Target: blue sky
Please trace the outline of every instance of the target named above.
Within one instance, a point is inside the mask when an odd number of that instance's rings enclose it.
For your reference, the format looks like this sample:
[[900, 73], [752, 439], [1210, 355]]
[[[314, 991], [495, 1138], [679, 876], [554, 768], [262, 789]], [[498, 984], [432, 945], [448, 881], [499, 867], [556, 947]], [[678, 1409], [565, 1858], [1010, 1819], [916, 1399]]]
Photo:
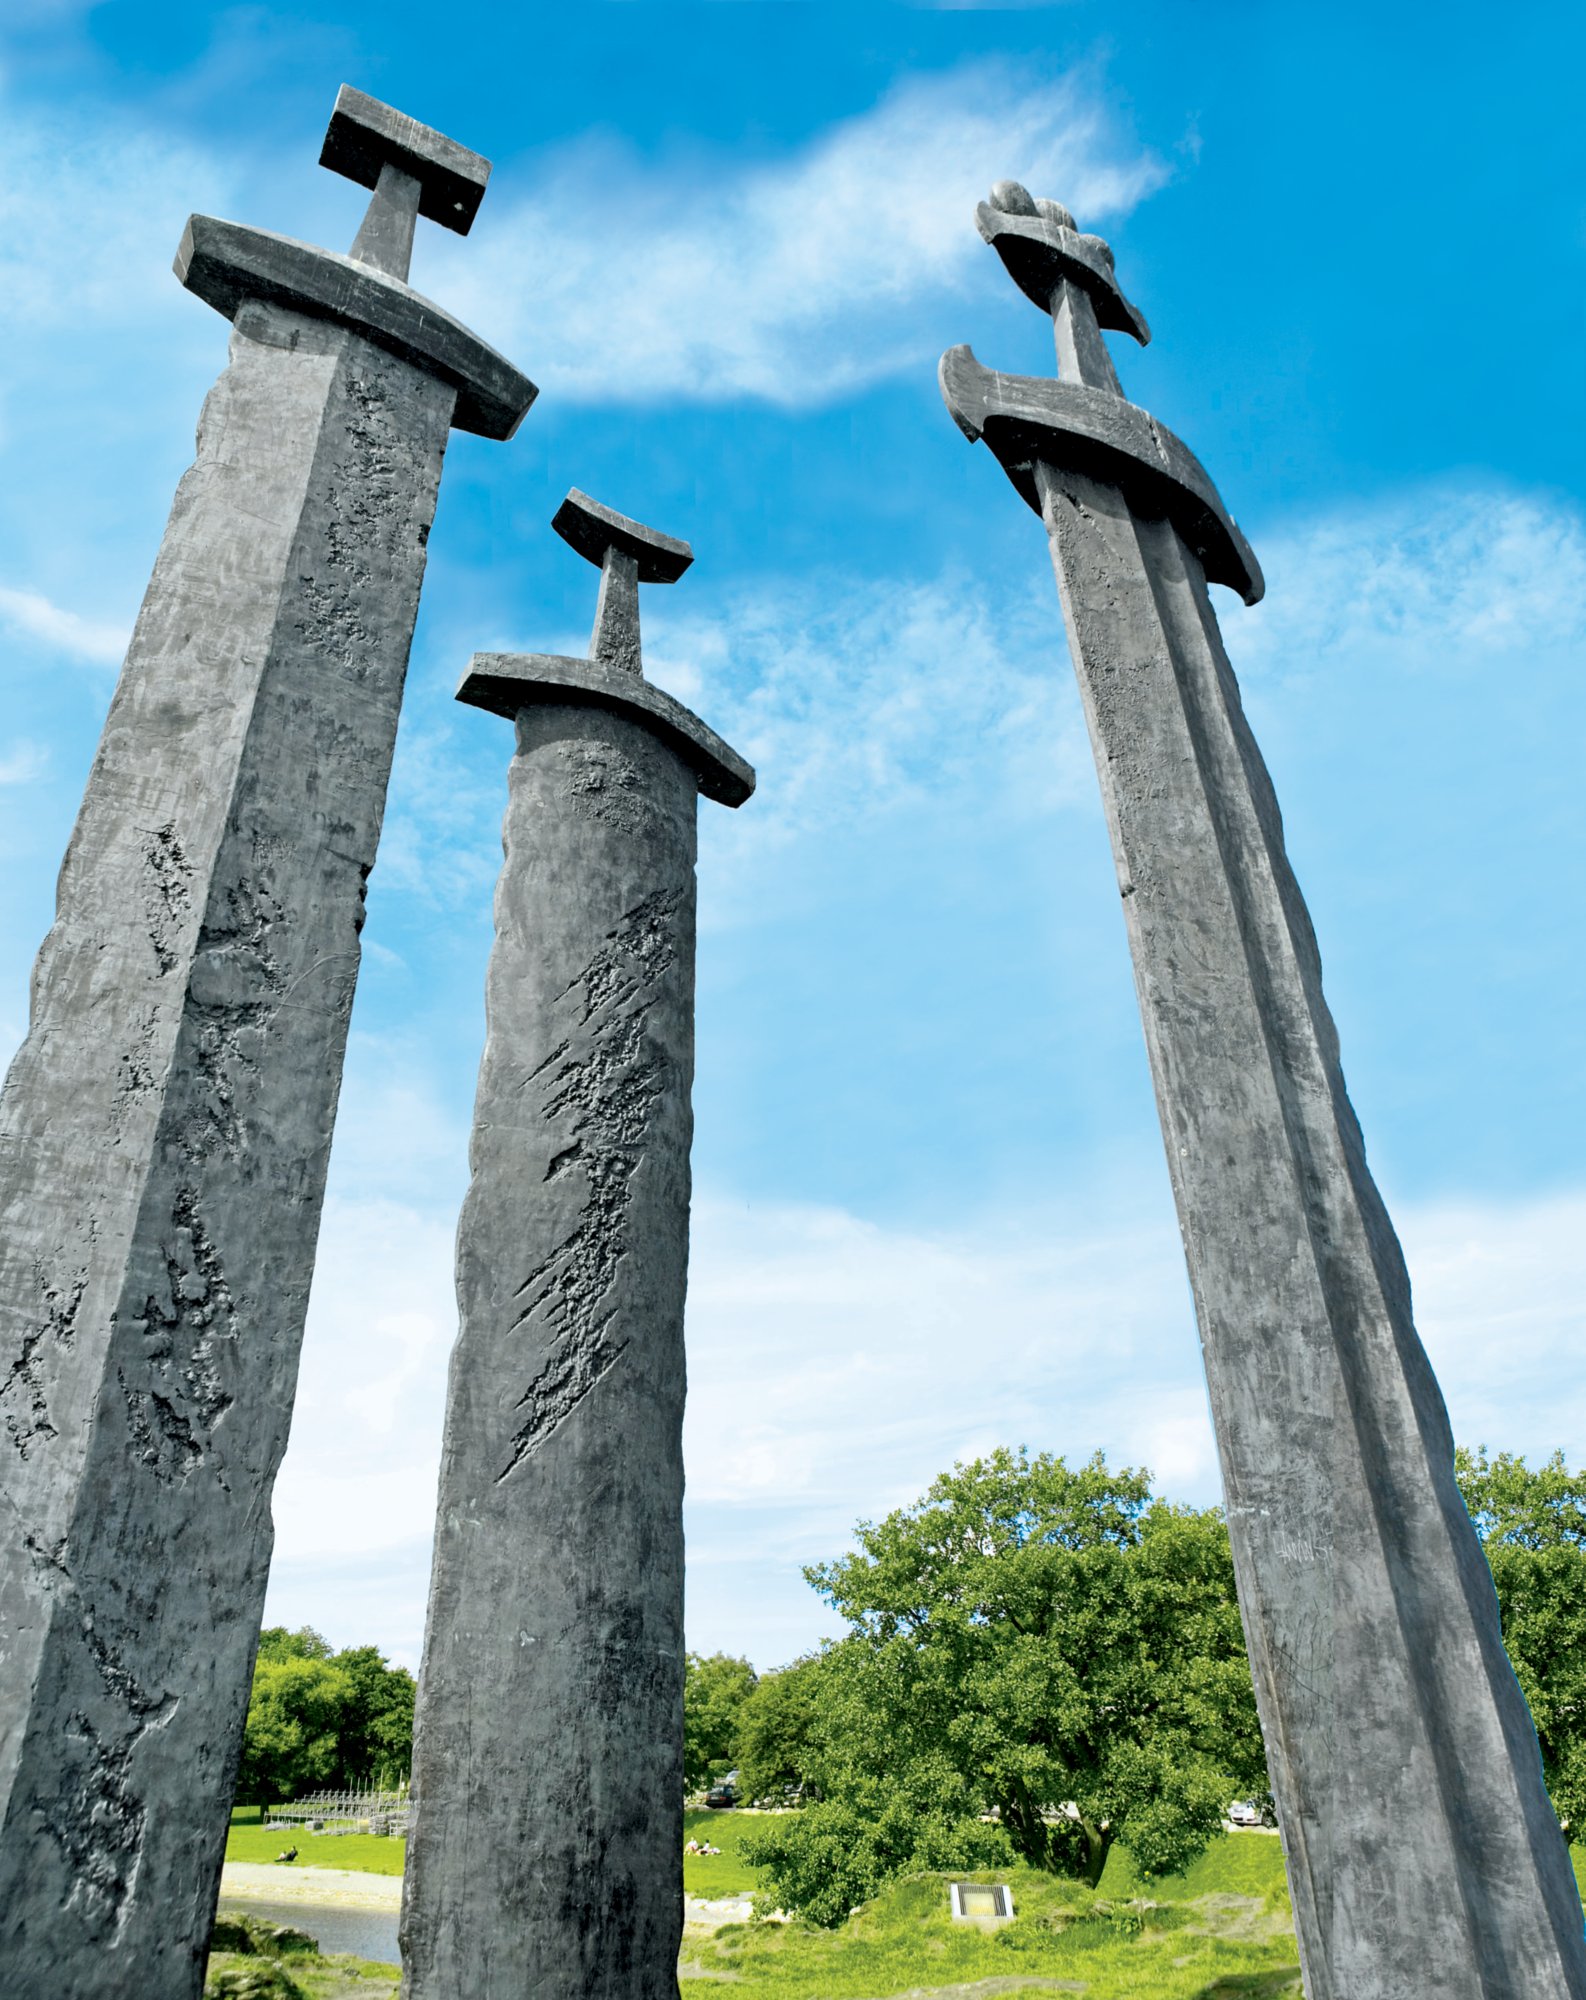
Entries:
[[1065, 201], [1107, 238], [1156, 341], [1114, 346], [1125, 389], [1192, 444], [1255, 545], [1270, 586], [1255, 612], [1214, 592], [1316, 921], [1353, 1095], [1410, 1257], [1422, 1326], [1464, 1440], [1586, 1458], [1586, 1013], [1582, 946], [1586, 593], [1586, 209], [1577, 89], [1586, 40], [1578, 10], [1093, 4], [1013, 9], [592, 5], [437, 18], [434, 8], [13, 5], [0, 29], [0, 658], [0, 1041], [23, 1034], [28, 971], [124, 644], [226, 331], [169, 273], [186, 213], [205, 209], [344, 249], [364, 196], [314, 164], [335, 87], [350, 80], [491, 156], [495, 178], [467, 241], [422, 226], [413, 279], [525, 367], [543, 395], [510, 446], [456, 436], [449, 450], [370, 920], [293, 1440], [279, 1484], [270, 1616], [417, 1657], [451, 1296], [510, 732], [449, 698], [472, 649], [583, 650], [596, 578], [547, 527], [571, 484], [695, 544], [690, 575], [645, 597], [646, 665], [759, 765], [761, 792], [740, 814], [702, 807], [699, 1056], [688, 1446], [691, 1643], [780, 1664], [830, 1625], [797, 1573], [958, 1456], [1004, 1442], [1147, 1462], [1176, 1497], [1218, 1496], [1205, 1401], [1101, 814], [1039, 522], [941, 408], [935, 360], [958, 340], [1006, 370], [1051, 372], [1050, 330], [975, 235], [973, 205], [1004, 174]]

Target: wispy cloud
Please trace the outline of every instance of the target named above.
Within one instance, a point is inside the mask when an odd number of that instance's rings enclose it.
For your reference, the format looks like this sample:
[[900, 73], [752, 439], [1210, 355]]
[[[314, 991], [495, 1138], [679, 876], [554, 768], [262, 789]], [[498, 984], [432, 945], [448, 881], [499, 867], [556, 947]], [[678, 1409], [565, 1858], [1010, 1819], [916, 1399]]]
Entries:
[[131, 628], [115, 623], [88, 618], [59, 606], [38, 591], [0, 586], [0, 622], [69, 658], [97, 665], [118, 665], [125, 654]]
[[661, 624], [650, 650], [652, 677], [701, 706], [705, 715], [757, 766], [761, 790], [735, 830], [757, 848], [780, 844], [811, 828], [927, 803], [940, 812], [975, 798], [980, 811], [995, 804], [1023, 816], [1089, 796], [1094, 786], [1075, 708], [1054, 698], [1066, 670], [1057, 604], [1028, 589], [988, 595], [972, 578], [953, 574], [906, 584], [850, 572], [732, 595], [711, 618], [672, 617]]
[[50, 757], [46, 747], [29, 739], [20, 739], [11, 744], [9, 748], [0, 752], [0, 787], [20, 786], [30, 783], [49, 769]]
[[[427, 231], [415, 280], [523, 363], [563, 400], [757, 399], [786, 404], [822, 400], [933, 360], [950, 330], [932, 324], [928, 308], [961, 291], [983, 255], [971, 214], [993, 180], [1012, 174], [1063, 198], [1093, 225], [1126, 215], [1168, 172], [1117, 127], [1098, 76], [1084, 70], [1038, 78], [1000, 62], [983, 62], [905, 79], [875, 106], [794, 149], [745, 164], [740, 153], [640, 158], [611, 137], [579, 140], [505, 171], [473, 238], [465, 245]], [[276, 181], [291, 186], [300, 228], [339, 229], [336, 189], [297, 193], [300, 175], [256, 154], [226, 156], [126, 118], [87, 120], [14, 111], [0, 136], [0, 321], [28, 331], [147, 324], [195, 355], [206, 348], [202, 319], [182, 307], [168, 266], [187, 213], [198, 208], [291, 228]]]
[[[839, 1209], [706, 1198], [696, 1203], [689, 1311], [688, 1462], [694, 1643], [729, 1644], [771, 1664], [810, 1642], [822, 1617], [813, 1597], [799, 1611], [798, 1563], [835, 1553], [855, 1522], [907, 1501], [953, 1459], [1012, 1442], [1150, 1465], [1162, 1490], [1206, 1504], [1219, 1496], [1216, 1460], [1181, 1254], [1166, 1200], [1108, 1218], [1097, 1203], [968, 1218], [952, 1231], [880, 1226]], [[430, 1536], [446, 1361], [452, 1337], [451, 1212], [382, 1199], [332, 1203], [326, 1224], [292, 1446], [276, 1496], [278, 1542], [272, 1615], [341, 1629], [350, 1577], [367, 1576], [356, 1615], [381, 1619], [381, 1641], [410, 1659], [416, 1651]], [[1540, 1454], [1586, 1435], [1586, 1389], [1576, 1362], [1586, 1340], [1586, 1194], [1568, 1192], [1528, 1202], [1407, 1205], [1399, 1217], [1416, 1284], [1419, 1323], [1461, 1439]], [[743, 1547], [734, 1522], [753, 1521], [752, 1546]]]
[[91, 321], [104, 327], [158, 315], [176, 324], [184, 315], [170, 267], [187, 215], [195, 208], [217, 206], [225, 213], [236, 178], [213, 154], [123, 116], [47, 116], [6, 104], [0, 146], [0, 322], [24, 329], [30, 336]]
[[1401, 671], [1449, 676], [1492, 671], [1503, 656], [1577, 648], [1586, 638], [1586, 523], [1572, 507], [1547, 497], [1462, 484], [1423, 489], [1296, 524], [1261, 550], [1270, 588], [1259, 607], [1230, 617], [1226, 630], [1241, 670], [1288, 679], [1307, 677], [1326, 660], [1388, 655]]
[[1002, 63], [984, 62], [902, 82], [871, 111], [834, 127], [793, 155], [747, 167], [727, 162], [644, 163], [607, 145], [572, 148], [551, 163], [534, 194], [504, 206], [467, 252], [436, 246], [445, 273], [442, 293], [564, 397], [641, 400], [664, 396], [717, 400], [751, 397], [789, 404], [828, 398], [934, 358], [942, 339], [921, 308], [962, 288], [984, 252], [973, 229], [973, 207], [995, 180], [1012, 174], [1064, 199], [1092, 225], [1124, 214], [1165, 178], [1165, 169], [1115, 130], [1094, 77], [1074, 73], [1036, 81]]
[[[1030, 818], [1079, 802], [1091, 809], [1095, 785], [1077, 702], [1071, 698], [1056, 600], [1026, 589], [989, 594], [976, 579], [954, 573], [910, 583], [837, 571], [723, 593], [708, 616], [653, 606], [645, 647], [646, 676], [696, 710], [757, 768], [760, 789], [743, 813], [706, 815], [705, 921], [729, 923], [744, 894], [755, 895], [776, 855], [809, 834], [910, 810]], [[379, 883], [445, 908], [488, 893], [500, 865], [503, 742], [448, 724], [408, 730], [402, 739], [379, 863]], [[583, 651], [582, 633], [546, 642]]]

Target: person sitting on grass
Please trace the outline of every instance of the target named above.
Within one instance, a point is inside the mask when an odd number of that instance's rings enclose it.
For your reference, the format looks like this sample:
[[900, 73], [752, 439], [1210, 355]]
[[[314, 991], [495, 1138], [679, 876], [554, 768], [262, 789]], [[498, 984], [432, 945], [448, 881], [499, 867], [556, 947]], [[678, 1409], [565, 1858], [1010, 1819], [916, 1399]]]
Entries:
[[294, 1845], [275, 1856], [276, 1863], [291, 1863], [297, 1858], [299, 1849]]

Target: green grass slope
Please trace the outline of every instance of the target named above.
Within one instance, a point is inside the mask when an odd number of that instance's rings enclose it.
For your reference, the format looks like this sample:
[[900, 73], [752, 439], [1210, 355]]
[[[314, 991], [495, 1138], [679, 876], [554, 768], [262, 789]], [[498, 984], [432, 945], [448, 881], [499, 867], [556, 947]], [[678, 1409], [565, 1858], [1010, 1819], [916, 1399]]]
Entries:
[[835, 1931], [771, 1924], [732, 1926], [690, 1948], [681, 1967], [685, 1995], [700, 2000], [729, 1980], [736, 2000], [882, 2000], [902, 1994], [991, 1992], [1041, 1989], [1077, 1992], [1098, 2000], [1270, 2000], [1299, 1994], [1298, 1964], [1283, 1884], [1260, 1888], [1251, 1880], [1265, 1872], [1240, 1839], [1224, 1842], [1226, 1867], [1206, 1866], [1187, 1894], [1115, 1895], [1017, 1868], [1008, 1872], [1017, 1921], [989, 1933], [950, 1922], [946, 1876], [921, 1876], [896, 1884]]

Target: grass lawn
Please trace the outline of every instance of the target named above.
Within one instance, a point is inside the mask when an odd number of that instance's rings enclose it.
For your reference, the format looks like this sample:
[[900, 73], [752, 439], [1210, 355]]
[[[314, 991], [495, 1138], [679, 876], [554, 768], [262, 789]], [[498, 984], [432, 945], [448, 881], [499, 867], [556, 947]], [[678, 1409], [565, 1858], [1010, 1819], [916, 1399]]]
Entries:
[[400, 1974], [391, 1966], [343, 1956], [287, 1959], [274, 1971], [258, 1956], [214, 1953], [209, 1960], [205, 1990], [206, 2000], [251, 2000], [255, 1994], [267, 2000], [371, 2000], [397, 2000]]
[[[796, 1924], [737, 1924], [687, 1946], [680, 1971], [686, 2000], [711, 2000], [729, 1986], [736, 2000], [877, 2000], [923, 1990], [943, 1995], [990, 1980], [1062, 1983], [1091, 2000], [1297, 2000], [1301, 1990], [1279, 1840], [1252, 1832], [1221, 1838], [1182, 1876], [1142, 1885], [1124, 1850], [1113, 1851], [1098, 1892], [1015, 1866], [1000, 1877], [1011, 1885], [1018, 1920], [988, 1934], [950, 1922], [944, 1876], [917, 1877], [895, 1885], [834, 1932]], [[234, 1816], [227, 1859], [267, 1861], [295, 1840], [301, 1864], [400, 1874], [405, 1842], [363, 1835], [315, 1835], [259, 1826], [253, 1810]], [[683, 1858], [686, 1893], [703, 1899], [751, 1892], [758, 1886], [739, 1849], [761, 1817], [749, 1811], [685, 1813], [685, 1838], [709, 1839], [721, 1855]], [[287, 1969], [306, 2000], [394, 2000], [392, 1969], [339, 1959], [291, 1960]], [[1576, 1847], [1571, 1858], [1586, 1899], [1586, 1848]], [[210, 1972], [248, 1967], [250, 1960], [215, 1956]]]
[[[1180, 1883], [1156, 1886], [1148, 1896], [1093, 1891], [1022, 1868], [965, 1879], [1009, 1881], [1017, 1921], [990, 1933], [949, 1921], [946, 1876], [920, 1876], [894, 1885], [834, 1932], [799, 1925], [751, 1924], [728, 1928], [690, 1948], [680, 1969], [686, 2000], [702, 2000], [730, 1979], [735, 2000], [874, 2000], [920, 1990], [953, 1992], [994, 1980], [1045, 1983], [1102, 2000], [1297, 2000], [1301, 1988], [1277, 1841], [1238, 1835], [1222, 1842]], [[1265, 1851], [1278, 1861], [1275, 1881]]]
[[260, 1825], [258, 1807], [245, 1807], [232, 1812], [225, 1857], [229, 1862], [272, 1863], [282, 1850], [295, 1845], [298, 1850], [297, 1862], [283, 1866], [330, 1868], [397, 1876], [403, 1873], [406, 1839], [357, 1833], [337, 1834], [316, 1834], [294, 1827]]
[[709, 1842], [723, 1850], [719, 1856], [684, 1856], [684, 1889], [688, 1895], [704, 1898], [753, 1893], [759, 1884], [740, 1854], [740, 1841], [761, 1823], [763, 1815], [747, 1811], [697, 1809], [684, 1812], [684, 1840], [691, 1838]]
[[[295, 1844], [299, 1857], [289, 1867], [311, 1866], [395, 1875], [403, 1872], [406, 1844], [402, 1838], [359, 1834], [315, 1834], [299, 1828], [260, 1826], [256, 1808], [246, 1808], [233, 1815], [226, 1850], [227, 1861], [272, 1863], [282, 1850]], [[684, 1814], [684, 1838], [708, 1839], [723, 1850], [719, 1856], [684, 1856], [684, 1886], [687, 1894], [705, 1899], [755, 1891], [757, 1882], [738, 1852], [741, 1839], [760, 1816], [746, 1812], [696, 1810]]]

